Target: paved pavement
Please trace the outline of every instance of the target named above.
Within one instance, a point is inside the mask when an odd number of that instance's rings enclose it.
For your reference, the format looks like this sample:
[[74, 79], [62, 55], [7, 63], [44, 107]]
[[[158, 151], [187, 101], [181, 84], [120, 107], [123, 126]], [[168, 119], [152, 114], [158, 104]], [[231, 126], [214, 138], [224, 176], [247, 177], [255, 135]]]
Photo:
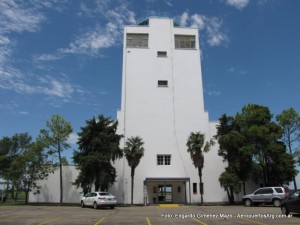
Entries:
[[165, 207], [157, 206], [151, 206], [117, 207], [114, 209], [98, 209], [63, 206], [10, 206], [0, 205], [0, 224], [11, 225], [41, 225], [45, 224], [54, 225], [116, 225], [163, 225], [167, 224], [178, 225], [200, 225], [213, 225], [218, 224], [230, 225], [235, 224], [244, 225], [248, 224], [253, 225], [264, 225], [268, 224], [277, 225], [282, 224], [291, 225], [300, 224], [300, 215], [293, 215], [289, 217], [282, 215], [280, 209], [272, 206], [247, 207], [243, 206], [187, 206], [165, 205]]

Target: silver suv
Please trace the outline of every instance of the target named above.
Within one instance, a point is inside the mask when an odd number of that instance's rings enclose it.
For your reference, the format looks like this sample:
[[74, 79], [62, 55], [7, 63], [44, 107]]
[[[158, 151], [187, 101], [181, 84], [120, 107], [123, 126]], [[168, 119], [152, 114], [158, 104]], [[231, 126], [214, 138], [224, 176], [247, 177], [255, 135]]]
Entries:
[[251, 194], [246, 195], [242, 197], [243, 203], [244, 201], [245, 206], [248, 206], [257, 205], [261, 203], [272, 203], [275, 205], [273, 206], [279, 207], [281, 203], [281, 201], [287, 198], [288, 196], [288, 192], [282, 187], [264, 187], [258, 189], [254, 192]]

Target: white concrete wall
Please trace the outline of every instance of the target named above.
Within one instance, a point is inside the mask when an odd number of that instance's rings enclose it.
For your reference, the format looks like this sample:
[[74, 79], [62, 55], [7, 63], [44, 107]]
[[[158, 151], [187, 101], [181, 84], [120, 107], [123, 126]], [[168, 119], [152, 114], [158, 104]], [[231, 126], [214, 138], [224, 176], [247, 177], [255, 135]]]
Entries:
[[[29, 202], [35, 203], [39, 202], [48, 203], [60, 203], [60, 189], [59, 168], [53, 174], [51, 173], [46, 180], [40, 181], [39, 185], [41, 186], [40, 193], [35, 195], [31, 192], [29, 196]], [[74, 166], [63, 166], [63, 203], [80, 203], [80, 199], [84, 195], [80, 193], [82, 190], [77, 188], [76, 186], [72, 184], [78, 176], [79, 172]]]
[[[124, 29], [123, 68], [122, 89], [122, 98], [121, 109], [118, 113], [119, 128], [118, 132], [125, 137], [121, 144], [122, 148], [126, 139], [137, 135], [144, 139], [145, 154], [136, 170], [134, 192], [135, 203], [143, 203], [143, 181], [148, 177], [190, 177], [192, 183], [199, 183], [198, 171], [194, 166], [187, 151], [186, 142], [191, 132], [201, 131], [206, 134], [207, 140], [215, 134], [215, 124], [209, 124], [208, 114], [204, 111], [204, 107], [198, 31], [198, 29], [173, 27], [173, 19], [159, 19], [151, 18], [148, 26], [129, 26]], [[226, 194], [219, 185], [218, 180], [219, 174], [224, 171], [224, 165], [221, 158], [217, 156], [217, 146], [215, 146], [210, 153], [205, 154], [205, 167], [203, 171], [203, 178], [205, 193], [205, 202], [224, 201]], [[112, 189], [118, 193], [118, 200], [123, 203], [130, 203], [130, 169], [125, 158], [115, 163], [117, 169], [118, 181]], [[149, 48], [126, 48], [126, 33], [149, 33]], [[174, 34], [189, 35], [195, 35], [197, 41], [195, 49], [175, 49]], [[156, 165], [157, 154], [171, 154], [171, 165]], [[168, 87], [157, 87], [157, 80], [168, 80]], [[167, 57], [157, 57], [157, 51], [167, 51]], [[195, 195], [191, 194], [192, 202], [200, 202], [199, 194]]]

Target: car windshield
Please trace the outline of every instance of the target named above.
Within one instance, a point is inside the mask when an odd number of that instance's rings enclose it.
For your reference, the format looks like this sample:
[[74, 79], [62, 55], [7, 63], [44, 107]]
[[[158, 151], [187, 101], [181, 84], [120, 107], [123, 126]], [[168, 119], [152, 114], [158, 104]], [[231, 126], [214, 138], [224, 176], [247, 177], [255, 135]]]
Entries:
[[299, 196], [299, 191], [294, 192], [291, 196], [291, 198], [298, 198]]
[[112, 194], [105, 192], [99, 193], [100, 196], [108, 196]]

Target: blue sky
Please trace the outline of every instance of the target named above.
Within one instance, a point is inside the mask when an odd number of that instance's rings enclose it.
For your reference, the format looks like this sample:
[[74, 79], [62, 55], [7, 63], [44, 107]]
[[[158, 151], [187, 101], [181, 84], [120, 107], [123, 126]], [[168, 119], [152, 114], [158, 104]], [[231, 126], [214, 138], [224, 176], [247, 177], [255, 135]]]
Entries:
[[73, 125], [74, 133], [69, 141], [75, 142], [76, 134], [88, 119], [101, 114], [115, 118], [121, 102], [121, 79], [123, 26], [133, 24], [150, 11], [168, 12], [174, 16], [182, 26], [197, 27], [200, 33], [200, 38], [205, 107], [209, 114], [211, 120], [217, 120], [224, 113], [233, 115], [249, 102], [268, 106], [273, 114], [278, 114], [283, 110], [293, 106], [300, 113], [299, 97], [300, 93], [299, 63], [300, 43], [300, 1], [295, 0], [148, 0], [19, 0], [0, 0], [0, 138], [22, 132], [29, 132], [34, 138], [53, 114], [60, 114]]

